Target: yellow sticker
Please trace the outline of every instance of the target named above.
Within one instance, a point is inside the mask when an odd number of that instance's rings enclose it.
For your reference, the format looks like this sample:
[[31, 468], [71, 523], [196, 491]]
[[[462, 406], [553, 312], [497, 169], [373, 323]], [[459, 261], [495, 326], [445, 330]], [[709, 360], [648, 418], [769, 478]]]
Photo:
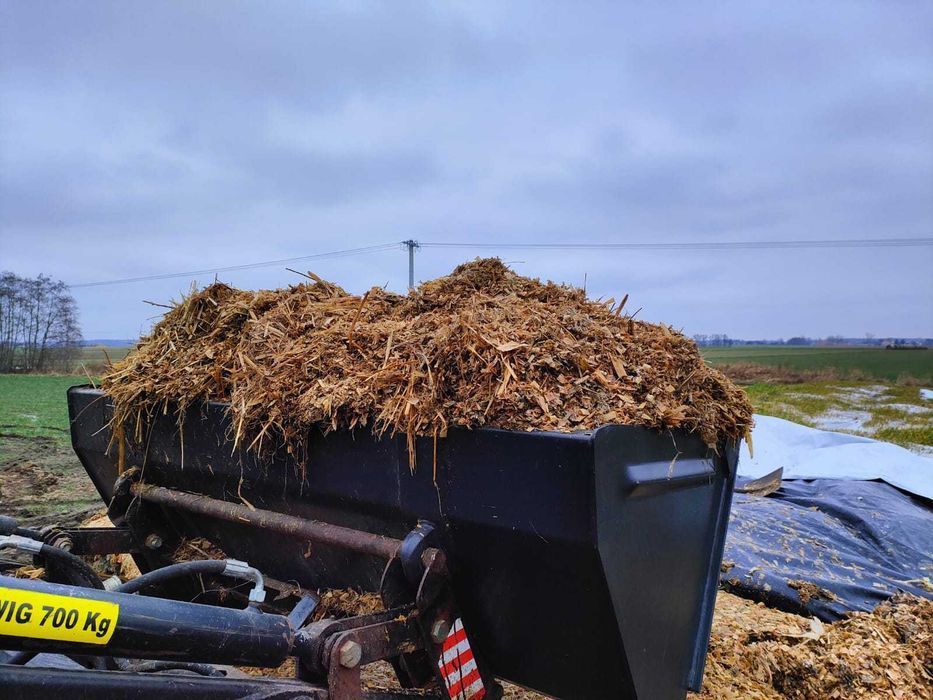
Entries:
[[119, 607], [116, 603], [0, 587], [0, 635], [24, 637], [101, 645], [107, 644], [114, 633], [119, 615]]

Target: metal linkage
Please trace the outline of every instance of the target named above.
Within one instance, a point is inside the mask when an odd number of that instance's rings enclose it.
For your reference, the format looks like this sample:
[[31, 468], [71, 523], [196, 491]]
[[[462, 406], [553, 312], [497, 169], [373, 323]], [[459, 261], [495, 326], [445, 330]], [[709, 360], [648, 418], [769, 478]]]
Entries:
[[130, 488], [131, 492], [143, 500], [161, 505], [232, 522], [248, 524], [267, 531], [304, 539], [321, 544], [335, 546], [362, 554], [377, 556], [387, 560], [393, 558], [401, 544], [400, 540], [319, 521], [311, 520], [260, 509], [251, 510], [245, 506], [200, 495], [148, 484], [134, 483]]
[[[285, 687], [259, 683], [252, 692], [258, 697], [358, 700], [365, 698], [408, 698], [407, 691], [363, 691], [359, 668], [379, 660], [391, 661], [403, 688], [424, 688], [436, 681], [441, 697], [455, 696], [448, 665], [464, 676], [461, 685], [481, 689], [480, 695], [497, 700], [502, 690], [466, 641], [466, 656], [449, 659], [457, 630], [466, 640], [446, 564], [440, 533], [431, 523], [421, 520], [403, 541], [349, 528], [224, 502], [210, 497], [126, 481], [123, 493], [161, 506], [251, 526], [388, 560], [379, 587], [386, 611], [363, 616], [308, 622], [319, 599], [306, 593], [288, 616], [261, 612], [257, 604], [264, 596], [262, 573], [245, 563], [233, 559], [190, 562], [157, 568], [112, 592], [27, 580], [0, 578], [0, 588], [69, 600], [94, 601], [120, 607], [108, 627], [106, 640], [42, 636], [0, 636], [0, 648], [30, 653], [43, 652], [113, 656], [176, 663], [200, 662], [277, 668], [289, 655], [298, 659], [298, 682], [287, 682]], [[130, 594], [158, 582], [203, 569], [204, 573], [254, 580], [255, 586], [246, 611]], [[20, 691], [41, 687], [64, 690], [81, 684], [81, 674], [61, 673], [43, 676], [31, 670], [0, 664], [0, 680]], [[86, 671], [84, 688], [106, 697], [123, 690], [128, 680], [147, 677], [135, 668], [125, 668], [120, 675], [105, 671]], [[206, 677], [187, 684], [165, 684], [167, 697], [192, 692], [223, 697], [240, 692], [252, 681], [228, 683]], [[0, 536], [0, 546], [13, 546], [33, 552], [54, 549], [62, 556], [74, 557], [65, 551], [23, 536]], [[83, 547], [94, 548], [93, 538], [70, 538], [59, 532], [61, 545], [81, 540]], [[158, 687], [147, 679], [136, 687]]]

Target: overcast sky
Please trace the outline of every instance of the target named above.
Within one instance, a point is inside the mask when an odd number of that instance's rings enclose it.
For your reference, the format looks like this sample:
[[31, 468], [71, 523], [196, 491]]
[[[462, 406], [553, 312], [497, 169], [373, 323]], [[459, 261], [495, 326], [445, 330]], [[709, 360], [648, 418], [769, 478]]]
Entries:
[[[26, 275], [42, 273], [76, 283], [241, 264], [398, 241], [610, 242], [932, 237], [933, 222], [933, 3], [905, 1], [658, 3], [305, 2], [48, 2], [0, 0], [0, 268]], [[599, 252], [507, 251], [500, 254], [520, 273], [580, 284], [595, 296], [630, 296], [631, 308], [692, 333], [727, 333], [735, 338], [822, 335], [933, 336], [933, 247], [858, 250]], [[142, 302], [177, 297], [193, 280], [174, 279], [76, 290], [85, 338], [132, 337], [148, 328], [157, 309]], [[407, 256], [399, 249], [302, 265], [358, 293], [376, 284], [403, 291], [407, 281]], [[417, 278], [429, 279], [484, 251], [424, 249], [417, 253]], [[239, 287], [281, 286], [300, 279], [280, 267], [222, 274]]]

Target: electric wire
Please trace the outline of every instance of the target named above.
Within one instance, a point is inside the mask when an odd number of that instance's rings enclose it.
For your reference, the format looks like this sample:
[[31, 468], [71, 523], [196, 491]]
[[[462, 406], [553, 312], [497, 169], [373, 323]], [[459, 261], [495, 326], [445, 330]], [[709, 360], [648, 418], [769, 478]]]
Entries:
[[167, 273], [100, 281], [77, 283], [68, 285], [72, 289], [125, 284], [137, 282], [162, 280], [183, 277], [195, 277], [207, 274], [255, 269], [304, 261], [336, 258], [395, 249], [399, 248], [399, 243], [387, 243], [377, 245], [281, 259], [236, 265], [178, 272]]
[[933, 238], [917, 238], [862, 239], [822, 239], [743, 241], [676, 241], [634, 242], [510, 243], [490, 241], [458, 241], [450, 242], [410, 240], [287, 258], [235, 265], [107, 280], [70, 284], [71, 289], [86, 288], [179, 278], [255, 269], [306, 261], [337, 258], [391, 250], [406, 246], [411, 251], [420, 248], [454, 249], [519, 250], [560, 250], [699, 251], [766, 250], [801, 249], [864, 248], [899, 248], [933, 246]]
[[591, 249], [606, 250], [750, 250], [775, 249], [854, 248], [916, 247], [933, 245], [933, 238], [894, 238], [890, 239], [838, 239], [769, 241], [704, 241], [682, 242], [659, 242], [589, 243], [585, 242], [565, 243], [507, 243], [487, 241], [461, 242], [438, 242], [422, 241], [417, 244], [422, 248], [469, 248], [515, 250], [575, 250], [587, 250]]

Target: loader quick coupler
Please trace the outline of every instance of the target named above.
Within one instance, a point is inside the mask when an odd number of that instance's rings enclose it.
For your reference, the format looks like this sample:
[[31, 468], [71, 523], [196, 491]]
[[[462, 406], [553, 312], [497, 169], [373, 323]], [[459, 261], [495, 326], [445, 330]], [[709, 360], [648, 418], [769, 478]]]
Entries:
[[[118, 533], [48, 529], [50, 544], [22, 535], [4, 535], [2, 544], [41, 556], [54, 553], [67, 564], [76, 553], [135, 551], [150, 571], [111, 590], [0, 576], [0, 650], [0, 685], [13, 697], [34, 697], [56, 691], [99, 697], [117, 697], [129, 688], [142, 695], [303, 698], [338, 700], [409, 697], [409, 691], [367, 691], [362, 684], [361, 667], [381, 660], [391, 663], [403, 689], [424, 689], [432, 697], [471, 700], [501, 697], [501, 690], [478, 651], [472, 648], [452, 588], [439, 532], [428, 521], [421, 521], [401, 540], [141, 482], [138, 470], [130, 470], [118, 481], [110, 508]], [[386, 558], [379, 589], [386, 611], [341, 619], [313, 619], [319, 598], [308, 591], [300, 594], [289, 612], [267, 601], [263, 585], [275, 585], [246, 562], [231, 560], [164, 564], [164, 555], [146, 549], [145, 532], [157, 531], [171, 541], [180, 537], [160, 515], [163, 509], [269, 530], [295, 539], [342, 548], [359, 556]], [[173, 582], [194, 572], [253, 581], [246, 608], [238, 609], [132, 593], [150, 590], [173, 591]], [[249, 677], [234, 679], [206, 664], [276, 668], [290, 656], [296, 659], [296, 679]], [[87, 668], [47, 669], [23, 664], [42, 652], [78, 659], [104, 659]], [[162, 684], [152, 682], [152, 670], [162, 675]]]

